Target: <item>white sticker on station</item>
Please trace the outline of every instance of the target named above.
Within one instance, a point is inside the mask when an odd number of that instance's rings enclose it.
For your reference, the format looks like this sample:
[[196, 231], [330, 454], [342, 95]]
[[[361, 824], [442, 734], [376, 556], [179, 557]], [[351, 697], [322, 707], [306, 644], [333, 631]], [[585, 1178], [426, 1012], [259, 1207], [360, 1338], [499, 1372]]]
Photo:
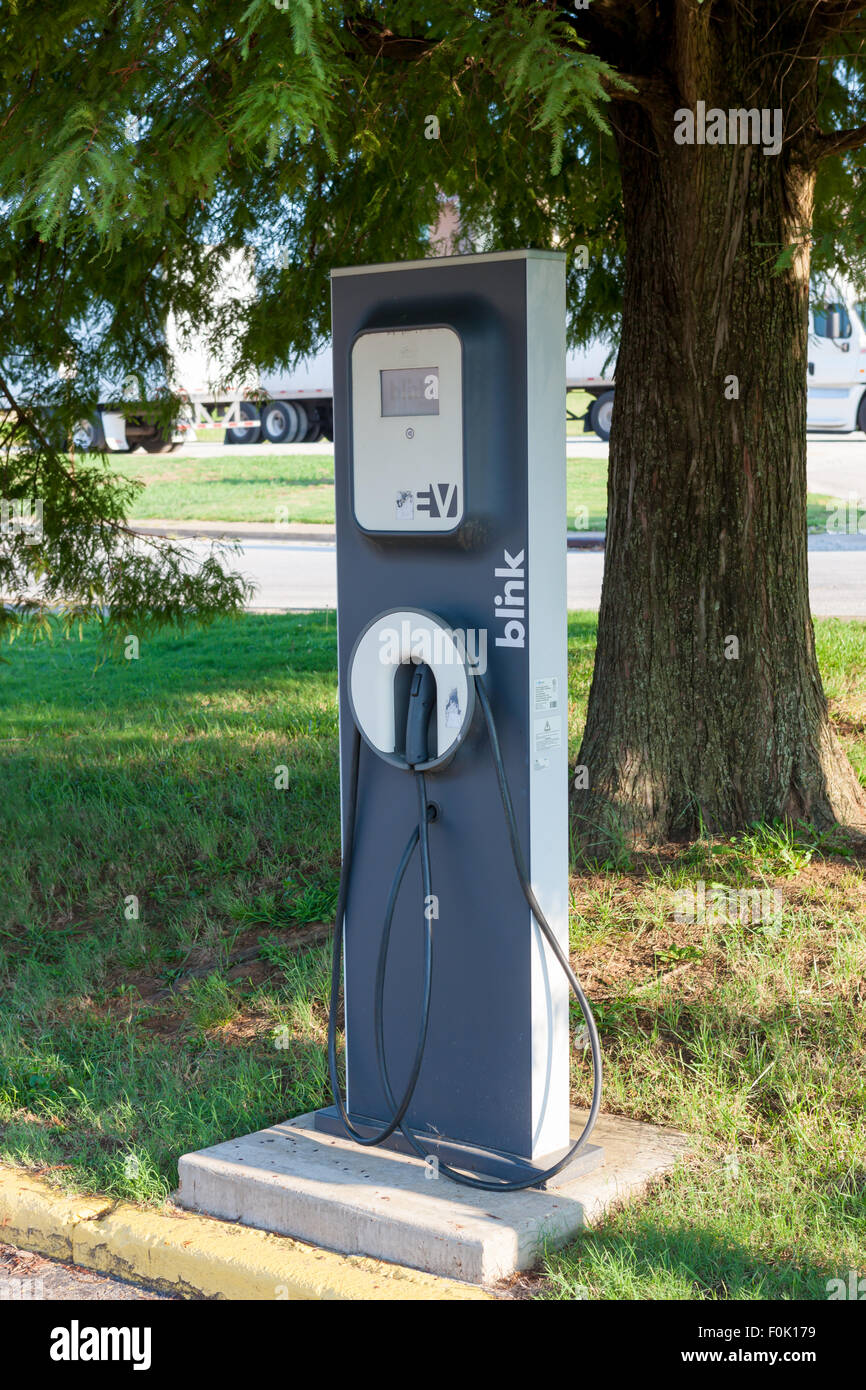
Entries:
[[400, 490], [396, 492], [395, 503], [395, 516], [397, 521], [403, 521], [414, 520], [415, 512], [415, 496], [413, 490]]
[[547, 716], [549, 717], [534, 720], [534, 753], [537, 760], [551, 751], [561, 747], [562, 725], [561, 716]]
[[534, 680], [534, 712], [539, 713], [559, 709], [558, 696], [558, 678], [554, 676]]

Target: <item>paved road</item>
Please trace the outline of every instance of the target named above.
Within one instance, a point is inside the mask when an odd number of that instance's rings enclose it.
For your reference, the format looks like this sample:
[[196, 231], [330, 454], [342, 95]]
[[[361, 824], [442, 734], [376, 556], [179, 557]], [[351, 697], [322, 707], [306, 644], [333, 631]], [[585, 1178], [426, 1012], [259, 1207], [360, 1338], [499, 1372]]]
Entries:
[[[860, 431], [849, 435], [809, 434], [807, 438], [807, 484], [809, 491], [846, 501], [851, 493], [860, 499], [860, 511], [866, 511], [866, 436]], [[567, 442], [567, 455], [607, 458], [609, 447], [594, 436], [586, 436], [576, 440], [572, 438]]]
[[859, 431], [850, 435], [836, 436], [821, 434], [808, 436], [807, 455], [807, 484], [811, 492], [845, 499], [853, 492], [860, 500], [861, 511], [866, 509], [866, 436]]
[[[311, 542], [283, 542], [255, 541], [246, 543], [231, 566], [253, 579], [259, 588], [249, 607], [254, 610], [333, 608], [336, 604], [336, 562], [334, 545]], [[809, 563], [812, 610], [816, 615], [866, 618], [866, 534], [810, 537]], [[567, 557], [568, 609], [597, 609], [599, 604], [604, 554], [597, 551], [569, 551]], [[206, 542], [190, 542], [199, 555], [206, 553]]]
[[[287, 540], [283, 541], [248, 541], [236, 566], [256, 581], [258, 591], [251, 605], [254, 610], [334, 607], [336, 602], [334, 545]], [[813, 612], [823, 615], [866, 617], [866, 534], [862, 535], [823, 535], [810, 537], [810, 589]], [[860, 432], [848, 436], [810, 435], [808, 442], [808, 484], [810, 491], [838, 498], [846, 506], [851, 495], [858, 499], [860, 517], [866, 530], [866, 437]], [[570, 609], [598, 609], [604, 556], [599, 552], [570, 552], [568, 556], [568, 603]], [[193, 445], [183, 452], [190, 457], [203, 457], [209, 454], [236, 455], [245, 448], [251, 453], [331, 453], [329, 443], [309, 445], [249, 446]], [[569, 440], [566, 452], [591, 457], [607, 457], [608, 447], [592, 435]], [[206, 547], [195, 542], [195, 548], [202, 553]]]
[[181, 1296], [157, 1293], [133, 1284], [56, 1261], [0, 1243], [0, 1302], [39, 1301], [45, 1300], [58, 1301], [171, 1301]]

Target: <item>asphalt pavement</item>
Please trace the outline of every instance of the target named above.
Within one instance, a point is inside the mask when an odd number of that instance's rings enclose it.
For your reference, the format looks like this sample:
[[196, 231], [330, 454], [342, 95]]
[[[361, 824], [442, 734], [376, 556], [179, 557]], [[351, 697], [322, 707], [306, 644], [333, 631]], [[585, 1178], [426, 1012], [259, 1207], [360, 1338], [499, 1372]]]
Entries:
[[53, 1260], [0, 1243], [0, 1302], [14, 1303], [36, 1301], [172, 1301], [180, 1299], [180, 1295], [159, 1293], [129, 1282], [89, 1271], [77, 1266]]
[[[252, 579], [257, 588], [249, 611], [309, 610], [336, 607], [336, 549], [334, 543], [256, 540], [245, 543], [227, 566]], [[814, 615], [866, 618], [866, 535], [861, 536], [811, 537], [809, 551], [810, 599]], [[598, 610], [604, 563], [603, 551], [567, 551], [567, 600], [569, 610]], [[192, 539], [187, 542], [199, 556], [204, 556], [210, 543]]]
[[[807, 472], [809, 491], [832, 498], [845, 509], [845, 525], [864, 529], [809, 536], [810, 595], [813, 613], [823, 616], [866, 617], [866, 436], [859, 432], [849, 435], [809, 434]], [[257, 586], [250, 610], [301, 610], [336, 606], [336, 567], [332, 528], [323, 528], [321, 541], [310, 528], [287, 528], [281, 536], [275, 527], [250, 528], [241, 541], [242, 550], [231, 565], [252, 579]], [[598, 548], [567, 552], [568, 609], [598, 609], [604, 557]], [[236, 446], [198, 444], [184, 448], [184, 456], [233, 455], [246, 448], [251, 453], [330, 453], [333, 447], [325, 442], [311, 445], [270, 445]], [[567, 455], [606, 458], [609, 447], [592, 434], [567, 440]], [[188, 541], [197, 554], [205, 554], [209, 542], [196, 539]]]

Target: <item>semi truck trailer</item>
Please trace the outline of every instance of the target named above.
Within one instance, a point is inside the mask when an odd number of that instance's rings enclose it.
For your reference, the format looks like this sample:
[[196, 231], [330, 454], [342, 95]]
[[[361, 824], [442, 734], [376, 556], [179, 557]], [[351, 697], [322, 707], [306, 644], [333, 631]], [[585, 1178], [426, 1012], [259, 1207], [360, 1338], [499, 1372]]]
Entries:
[[[170, 438], [163, 436], [139, 416], [125, 412], [115, 402], [101, 402], [93, 417], [80, 423], [74, 439], [78, 447], [123, 451], [140, 444], [152, 451], [175, 448], [196, 438], [196, 430], [215, 426], [222, 427], [227, 444], [291, 443], [333, 439], [333, 397], [331, 351], [329, 344], [291, 371], [261, 372], [255, 378], [218, 385], [219, 368], [194, 341], [176, 349], [177, 389], [184, 409]], [[837, 432], [866, 431], [866, 301], [845, 283], [834, 280], [814, 288], [809, 312], [807, 429]], [[615, 397], [614, 348], [600, 341], [592, 341], [585, 349], [567, 354], [565, 393], [579, 389], [590, 397], [589, 405], [581, 416], [565, 412], [603, 440], [609, 439]]]

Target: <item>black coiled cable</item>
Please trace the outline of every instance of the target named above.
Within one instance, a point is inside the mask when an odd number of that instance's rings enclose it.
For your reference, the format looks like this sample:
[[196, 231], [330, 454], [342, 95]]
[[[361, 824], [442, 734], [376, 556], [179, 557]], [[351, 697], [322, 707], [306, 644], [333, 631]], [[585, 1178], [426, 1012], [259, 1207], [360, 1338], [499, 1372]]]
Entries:
[[[433, 896], [428, 827], [430, 814], [423, 771], [415, 772], [420, 818], [408, 841], [391, 886], [377, 964], [374, 1007], [374, 1024], [378, 1067], [385, 1096], [394, 1114], [382, 1131], [366, 1138], [350, 1122], [340, 1089], [336, 1053], [336, 1016], [341, 983], [342, 937], [354, 843], [360, 746], [360, 733], [354, 730], [349, 780], [349, 808], [336, 917], [332, 971], [332, 988], [328, 1035], [329, 1072], [336, 1104], [345, 1129], [356, 1142], [369, 1146], [381, 1144], [399, 1128], [410, 1148], [427, 1163], [432, 1156], [404, 1122], [420, 1073], [429, 1020], [432, 978], [433, 914], [426, 909]], [[383, 1004], [388, 949], [394, 909], [406, 870], [417, 845], [420, 845], [425, 912], [425, 960], [424, 993], [418, 1043], [406, 1089], [399, 1105], [394, 1098], [385, 1062]], [[577, 999], [587, 1027], [593, 1063], [593, 1094], [588, 1118], [580, 1135], [560, 1161], [547, 1169], [516, 1181], [478, 1178], [462, 1173], [436, 1157], [437, 1170], [461, 1185], [484, 1191], [517, 1191], [542, 1184], [571, 1164], [586, 1144], [597, 1119], [602, 1095], [602, 1057], [596, 1024], [584, 992], [532, 889], [520, 842], [514, 809], [492, 710], [482, 676], [473, 675], [485, 721], [517, 877], [533, 917], [564, 972]]]

